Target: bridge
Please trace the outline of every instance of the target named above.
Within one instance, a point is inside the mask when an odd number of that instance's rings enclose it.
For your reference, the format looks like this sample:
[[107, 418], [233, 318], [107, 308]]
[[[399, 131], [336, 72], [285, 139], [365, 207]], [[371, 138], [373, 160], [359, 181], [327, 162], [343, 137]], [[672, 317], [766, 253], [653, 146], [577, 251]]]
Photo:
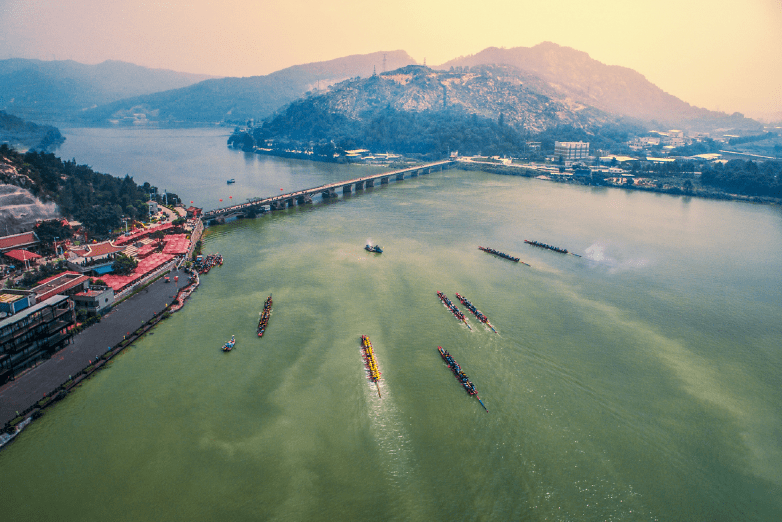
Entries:
[[346, 194], [373, 186], [378, 181], [381, 185], [388, 184], [389, 180], [402, 181], [407, 174], [410, 178], [448, 168], [455, 164], [455, 160], [444, 160], [407, 168], [324, 185], [265, 198], [256, 198], [244, 203], [212, 210], [202, 214], [201, 219], [207, 223], [213, 220], [223, 222], [228, 218], [242, 216], [251, 210], [257, 212], [268, 206], [270, 210], [280, 210], [297, 205], [313, 203], [313, 197], [319, 195], [325, 200], [337, 198], [339, 191]]

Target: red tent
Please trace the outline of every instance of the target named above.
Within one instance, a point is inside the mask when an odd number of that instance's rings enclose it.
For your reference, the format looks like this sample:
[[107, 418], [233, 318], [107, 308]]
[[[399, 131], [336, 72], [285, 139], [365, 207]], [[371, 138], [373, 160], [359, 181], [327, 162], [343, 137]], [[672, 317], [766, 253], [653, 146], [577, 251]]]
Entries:
[[21, 249], [17, 249], [6, 252], [5, 255], [18, 261], [25, 262], [30, 260], [37, 259], [41, 258], [43, 256]]

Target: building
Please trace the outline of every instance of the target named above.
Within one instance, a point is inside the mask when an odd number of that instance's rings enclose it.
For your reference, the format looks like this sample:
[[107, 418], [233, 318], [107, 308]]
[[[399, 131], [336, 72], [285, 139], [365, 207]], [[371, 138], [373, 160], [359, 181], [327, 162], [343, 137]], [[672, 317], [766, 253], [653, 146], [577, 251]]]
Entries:
[[72, 270], [81, 273], [94, 273], [98, 276], [112, 271], [114, 259], [128, 247], [126, 246], [118, 246], [109, 241], [104, 241], [106, 242], [90, 244], [82, 248], [77, 248], [70, 250], [74, 257], [70, 257], [67, 261], [68, 267]]
[[186, 217], [189, 218], [195, 218], [199, 217], [202, 213], [202, 209], [194, 206], [191, 206], [186, 209]]
[[582, 159], [585, 159], [589, 157], [589, 142], [555, 142], [554, 160], [557, 161], [570, 162]]
[[94, 286], [85, 291], [77, 293], [72, 296], [76, 310], [86, 310], [89, 315], [101, 315], [110, 309], [114, 303], [114, 292], [112, 288], [104, 286]]
[[0, 237], [0, 253], [5, 253], [12, 250], [19, 249], [27, 249], [37, 245], [41, 242], [38, 237], [33, 231]]
[[42, 256], [23, 249], [15, 249], [13, 250], [7, 251], [3, 254], [10, 262], [17, 263], [24, 269], [29, 269], [33, 265], [37, 263], [37, 259], [40, 259]]
[[0, 291], [0, 313], [3, 313], [7, 315], [12, 315], [32, 306], [36, 303], [36, 298], [34, 292], [27, 290], [21, 290], [5, 289]]
[[644, 149], [659, 146], [661, 142], [661, 138], [659, 137], [637, 137], [627, 143], [630, 149], [637, 150]]
[[90, 278], [78, 272], [68, 271], [45, 279], [40, 281], [38, 285], [31, 289], [36, 298], [36, 302], [42, 302], [56, 295], [72, 295], [89, 289], [90, 282]]
[[70, 341], [72, 334], [69, 330], [75, 323], [75, 314], [72, 301], [66, 296], [57, 295], [5, 319], [0, 320], [0, 385], [6, 382], [21, 371], [48, 357], [63, 348]]

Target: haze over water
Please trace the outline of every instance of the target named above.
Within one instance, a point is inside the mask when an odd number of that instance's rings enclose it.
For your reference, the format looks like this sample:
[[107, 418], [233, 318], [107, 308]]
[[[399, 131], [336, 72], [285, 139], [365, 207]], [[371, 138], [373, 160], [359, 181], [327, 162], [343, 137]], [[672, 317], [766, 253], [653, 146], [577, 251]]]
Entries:
[[[536, 180], [453, 170], [375, 188], [333, 202], [292, 209], [210, 230], [203, 250], [223, 253], [226, 264], [207, 275], [187, 305], [39, 420], [0, 455], [4, 481], [0, 504], [4, 520], [427, 520], [778, 520], [782, 514], [782, 403], [780, 399], [782, 360], [782, 213], [779, 208], [555, 184]], [[242, 199], [357, 176], [362, 169], [250, 156], [225, 149], [223, 137], [212, 151], [199, 140], [174, 139], [185, 131], [168, 131], [178, 150], [152, 158], [149, 170], [185, 199], [208, 199], [233, 176]], [[470, 320], [472, 332], [455, 320], [439, 302], [436, 291], [465, 294], [496, 325], [498, 335]], [[120, 139], [121, 130], [87, 138], [99, 149], [111, 147], [139, 183], [151, 178], [132, 172], [134, 142]], [[449, 350], [473, 381], [490, 413], [467, 395], [439, 357], [438, 344]], [[382, 400], [367, 379], [360, 352], [360, 334], [370, 336], [382, 374]], [[268, 294], [274, 294], [273, 314], [263, 339], [254, 336], [259, 313]], [[583, 255], [580, 259], [524, 245], [523, 239], [536, 239]], [[482, 253], [480, 244], [520, 257], [530, 268]], [[76, 160], [107, 171], [85, 145]], [[219, 348], [234, 333], [236, 349], [226, 355]], [[363, 251], [366, 241], [382, 245], [382, 256]], [[178, 178], [176, 157], [190, 158]], [[69, 134], [67, 144], [77, 150], [80, 142]], [[151, 142], [159, 131], [144, 131]]]

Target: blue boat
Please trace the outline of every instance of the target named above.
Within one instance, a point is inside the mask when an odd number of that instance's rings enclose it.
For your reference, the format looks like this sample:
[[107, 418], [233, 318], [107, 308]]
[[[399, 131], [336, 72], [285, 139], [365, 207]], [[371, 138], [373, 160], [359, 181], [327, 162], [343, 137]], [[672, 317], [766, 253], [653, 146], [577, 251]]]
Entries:
[[234, 347], [236, 342], [235, 337], [236, 336], [232, 335], [231, 339], [223, 345], [222, 349], [224, 352], [231, 351], [233, 347]]
[[383, 252], [382, 248], [378, 245], [372, 246], [368, 244], [365, 246], [365, 250], [372, 252], [379, 253], [383, 253]]
[[235, 179], [234, 178], [230, 178], [232, 179], [227, 180], [227, 184], [231, 184], [235, 183]]

